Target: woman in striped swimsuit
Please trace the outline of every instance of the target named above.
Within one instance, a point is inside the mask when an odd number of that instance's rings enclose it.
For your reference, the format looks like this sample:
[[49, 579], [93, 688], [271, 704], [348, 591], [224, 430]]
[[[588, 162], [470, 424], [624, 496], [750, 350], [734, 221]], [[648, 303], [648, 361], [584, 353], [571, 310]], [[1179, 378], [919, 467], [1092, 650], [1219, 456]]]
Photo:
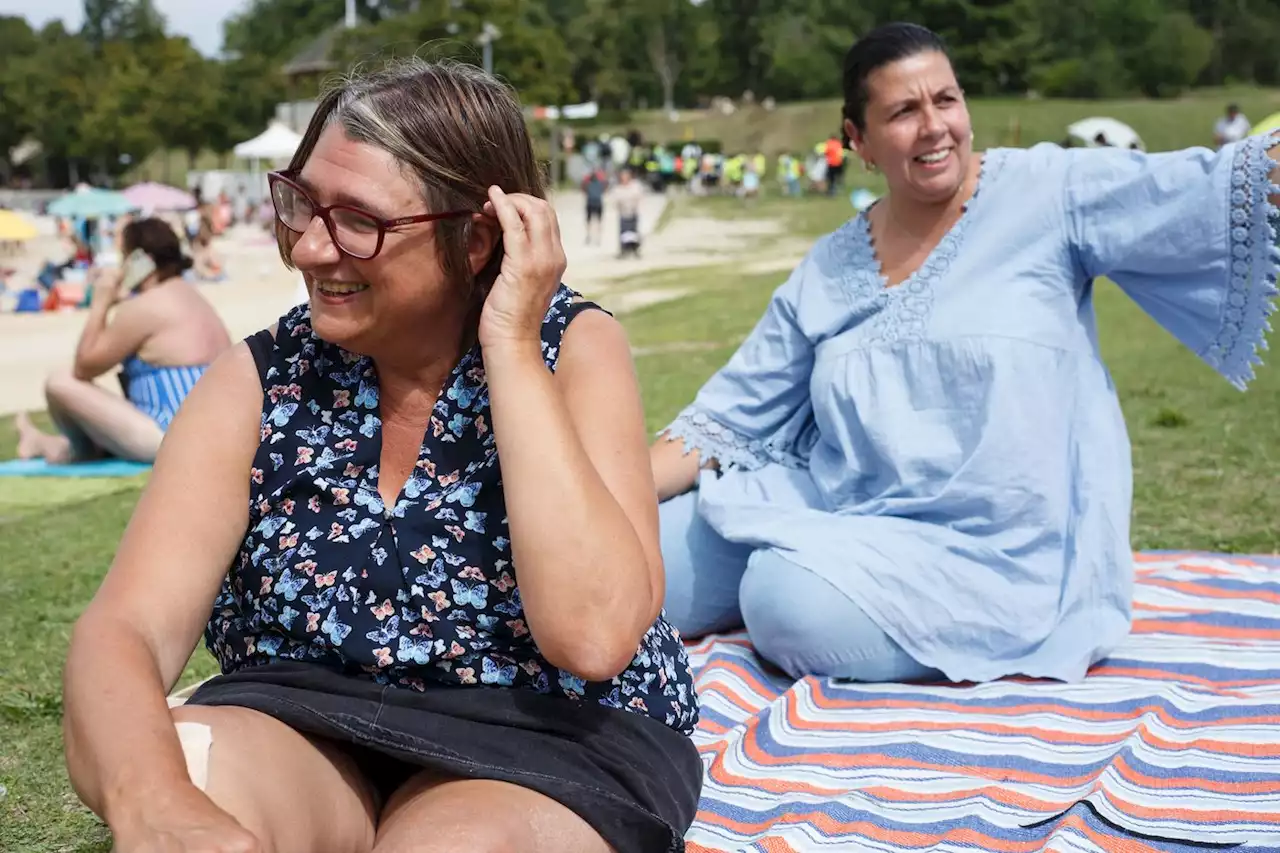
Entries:
[[[45, 384], [48, 410], [60, 432], [48, 435], [36, 428], [25, 414], [18, 417], [20, 459], [43, 457], [52, 464], [82, 461], [109, 456], [145, 462], [153, 461], [164, 433], [183, 400], [215, 357], [230, 346], [229, 335], [215, 309], [181, 275], [192, 263], [182, 253], [178, 237], [165, 222], [152, 218], [130, 223], [121, 232], [121, 258], [139, 249], [154, 263], [154, 269], [139, 282], [125, 282], [127, 265], [97, 277], [87, 322], [78, 343], [72, 368], [51, 375]], [[96, 385], [93, 379], [119, 366], [124, 399]]]

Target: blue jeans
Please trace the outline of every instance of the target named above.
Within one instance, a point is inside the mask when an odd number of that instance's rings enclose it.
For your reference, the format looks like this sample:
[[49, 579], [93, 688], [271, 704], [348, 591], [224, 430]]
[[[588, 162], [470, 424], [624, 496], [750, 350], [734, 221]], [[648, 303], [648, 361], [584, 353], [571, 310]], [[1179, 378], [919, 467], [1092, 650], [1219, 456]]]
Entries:
[[895, 682], [942, 679], [941, 673], [916, 661], [881, 629], [857, 604], [820, 576], [786, 558], [785, 552], [730, 543], [713, 530], [696, 512], [697, 492], [688, 492], [660, 504], [661, 547], [666, 573], [666, 618], [687, 638], [745, 626], [757, 652], [793, 677], [809, 675], [833, 676], [864, 682]]

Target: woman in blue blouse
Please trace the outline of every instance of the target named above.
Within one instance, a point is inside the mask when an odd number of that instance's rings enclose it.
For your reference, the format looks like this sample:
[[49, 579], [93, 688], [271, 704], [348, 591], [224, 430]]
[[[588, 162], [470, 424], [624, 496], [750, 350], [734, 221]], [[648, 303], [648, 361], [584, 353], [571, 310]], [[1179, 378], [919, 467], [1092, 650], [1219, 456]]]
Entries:
[[[642, 408], [626, 340], [615, 320], [560, 285], [566, 259], [519, 106], [509, 89], [472, 67], [415, 61], [344, 83], [324, 97], [288, 170], [269, 176], [282, 256], [306, 277], [310, 300], [212, 365], [178, 415], [104, 585], [77, 625], [66, 670], [66, 746], [71, 779], [82, 799], [107, 821], [119, 853], [171, 851], [291, 853], [430, 851], [678, 851], [697, 806], [703, 768], [690, 738], [698, 712], [686, 654], [660, 612], [664, 586]], [[164, 702], [202, 630], [223, 671], [171, 713]]]
[[969, 113], [941, 40], [923, 27], [896, 23], [871, 32], [851, 48], [844, 66], [844, 130], [857, 156], [887, 179], [888, 196], [821, 241], [776, 292], [763, 318], [727, 365], [711, 378], [650, 451], [659, 493], [668, 618], [688, 637], [744, 624], [759, 651], [794, 676], [818, 674], [870, 681], [930, 679], [987, 680], [1013, 674], [1073, 680], [1116, 647], [1129, 631], [1132, 569], [1129, 535], [1131, 473], [1129, 444], [1116, 394], [1098, 349], [1093, 303], [1094, 279], [1106, 276], [1227, 380], [1243, 389], [1257, 360], [1275, 290], [1278, 134], [1226, 146], [1152, 155], [1120, 150], [1065, 150], [1052, 145], [974, 153]]

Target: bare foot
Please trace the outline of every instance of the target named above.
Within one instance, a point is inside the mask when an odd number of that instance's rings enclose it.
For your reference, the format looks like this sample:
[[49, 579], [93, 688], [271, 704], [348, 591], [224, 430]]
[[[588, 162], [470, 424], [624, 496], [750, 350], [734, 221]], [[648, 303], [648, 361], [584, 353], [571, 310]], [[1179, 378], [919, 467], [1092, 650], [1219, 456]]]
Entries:
[[15, 424], [18, 434], [17, 457], [24, 460], [43, 457], [44, 442], [42, 440], [46, 435], [31, 422], [29, 415], [24, 411], [15, 416]]
[[17, 458], [22, 459], [44, 458], [49, 464], [64, 464], [70, 460], [71, 450], [70, 443], [64, 436], [47, 434], [33, 424], [25, 411], [15, 416], [15, 426], [18, 432]]

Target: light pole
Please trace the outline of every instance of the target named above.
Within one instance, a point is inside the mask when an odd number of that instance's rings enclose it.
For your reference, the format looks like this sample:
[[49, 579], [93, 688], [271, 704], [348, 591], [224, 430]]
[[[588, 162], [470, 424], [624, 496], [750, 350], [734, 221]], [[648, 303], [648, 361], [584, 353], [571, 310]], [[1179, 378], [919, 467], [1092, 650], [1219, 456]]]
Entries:
[[492, 75], [493, 71], [493, 60], [492, 43], [502, 35], [498, 27], [486, 21], [480, 34], [477, 38], [477, 42], [482, 46], [483, 54], [483, 68], [486, 73]]

